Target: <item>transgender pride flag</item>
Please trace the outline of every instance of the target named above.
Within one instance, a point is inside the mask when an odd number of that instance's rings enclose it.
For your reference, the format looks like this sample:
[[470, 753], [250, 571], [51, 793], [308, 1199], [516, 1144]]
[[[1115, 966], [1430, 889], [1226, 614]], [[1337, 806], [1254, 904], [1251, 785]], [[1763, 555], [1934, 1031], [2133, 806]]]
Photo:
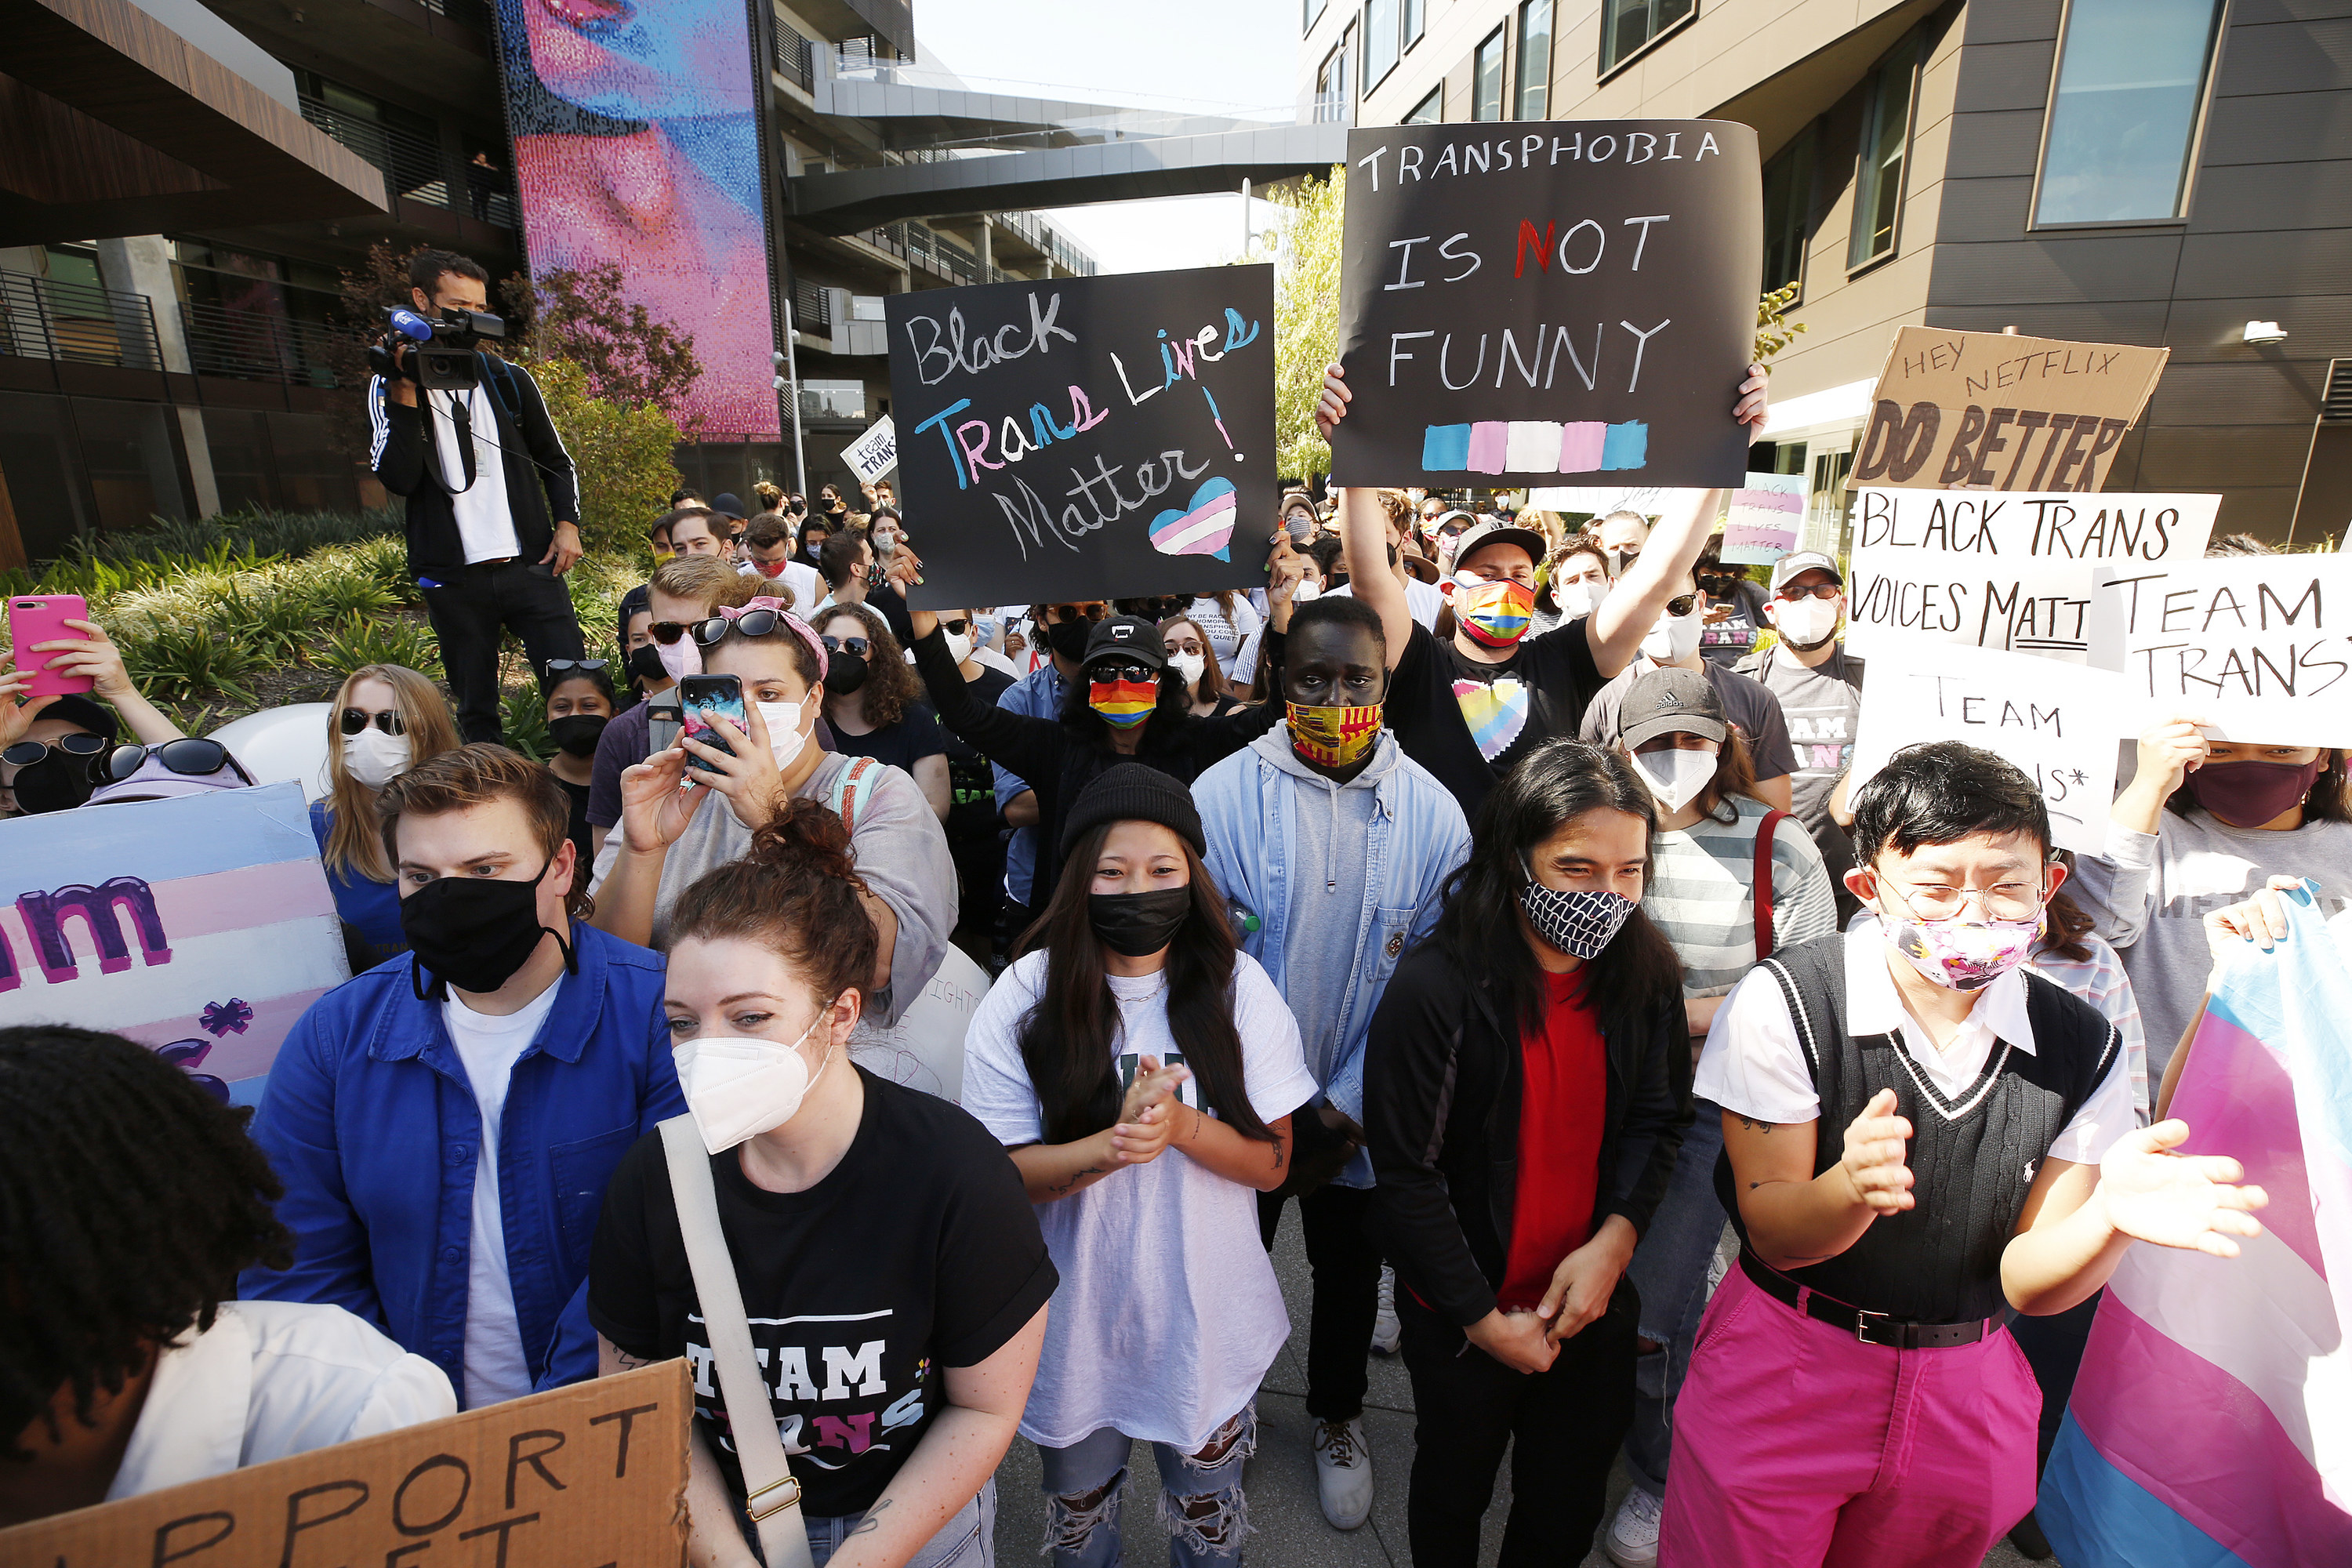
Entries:
[[2270, 1198], [2258, 1215], [2265, 1229], [2233, 1261], [2136, 1243], [2117, 1268], [2099, 1310], [2063, 1425], [2043, 1479], [2036, 1515], [2065, 1568], [2315, 1568], [2352, 1563], [2352, 988], [2346, 957], [2307, 895], [2287, 896], [2291, 936], [2270, 955], [2252, 947], [2224, 968], [2170, 1106], [2193, 1130], [2180, 1152], [2231, 1154]]

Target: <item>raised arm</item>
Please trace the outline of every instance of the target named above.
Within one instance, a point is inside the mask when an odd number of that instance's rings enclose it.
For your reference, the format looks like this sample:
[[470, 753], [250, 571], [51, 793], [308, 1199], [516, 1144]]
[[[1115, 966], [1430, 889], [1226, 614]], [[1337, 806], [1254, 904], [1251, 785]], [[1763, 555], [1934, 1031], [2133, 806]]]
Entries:
[[1721, 489], [1672, 491], [1672, 501], [1634, 563], [1586, 620], [1587, 634], [1597, 668], [1603, 677], [1614, 677], [1627, 667], [1666, 605], [1689, 574], [1715, 521], [1727, 504], [1727, 492]]

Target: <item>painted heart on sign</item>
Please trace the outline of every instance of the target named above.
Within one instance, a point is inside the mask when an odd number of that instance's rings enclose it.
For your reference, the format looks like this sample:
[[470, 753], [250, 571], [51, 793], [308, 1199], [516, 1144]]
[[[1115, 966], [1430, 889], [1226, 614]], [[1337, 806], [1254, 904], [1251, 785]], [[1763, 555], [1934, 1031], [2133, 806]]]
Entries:
[[1237, 512], [1236, 487], [1224, 479], [1210, 479], [1195, 490], [1187, 510], [1166, 509], [1154, 517], [1148, 527], [1154, 550], [1170, 555], [1213, 554], [1222, 561], [1230, 561], [1228, 545]]

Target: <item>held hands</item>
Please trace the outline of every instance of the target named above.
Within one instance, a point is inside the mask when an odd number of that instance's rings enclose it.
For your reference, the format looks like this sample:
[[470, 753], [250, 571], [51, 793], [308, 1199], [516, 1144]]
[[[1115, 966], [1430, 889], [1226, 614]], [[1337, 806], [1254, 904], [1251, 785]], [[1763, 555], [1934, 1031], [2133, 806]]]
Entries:
[[[27, 651], [48, 655], [47, 667], [52, 673], [91, 679], [93, 696], [114, 703], [140, 695], [128, 674], [122, 655], [105, 631], [93, 621], [75, 618], [62, 624], [88, 634], [82, 638], [56, 638], [28, 645]], [[36, 699], [37, 706], [47, 706], [47, 699]]]
[[[1315, 416], [1318, 431], [1328, 442], [1334, 427], [1345, 416], [1353, 395], [1345, 384], [1345, 368], [1335, 363], [1327, 367]], [[1741, 383], [1731, 417], [1738, 424], [1761, 429], [1768, 418], [1768, 370], [1762, 363], [1750, 363], [1746, 379]]]
[[2238, 1161], [2223, 1156], [2180, 1156], [2168, 1152], [2189, 1135], [2189, 1123], [2175, 1118], [2125, 1134], [2103, 1159], [2096, 1194], [2116, 1231], [2137, 1239], [2226, 1258], [2239, 1256], [2237, 1238], [2259, 1236], [2263, 1228], [2250, 1213], [2267, 1205], [2267, 1194], [2258, 1185], [2240, 1185], [2245, 1172]]
[[1267, 595], [1270, 603], [1288, 604], [1297, 584], [1303, 578], [1307, 560], [1293, 548], [1286, 529], [1277, 529], [1274, 533], [1266, 564], [1268, 575]]
[[2208, 745], [2196, 719], [2178, 715], [2146, 731], [2138, 739], [2137, 784], [2140, 777], [2161, 781], [2161, 795], [2168, 796], [2181, 786], [2188, 773], [2196, 771], [2208, 757]]
[[1192, 1077], [1188, 1068], [1181, 1065], [1162, 1067], [1157, 1058], [1148, 1055], [1140, 1058], [1136, 1077], [1123, 1100], [1118, 1123], [1110, 1130], [1112, 1159], [1122, 1166], [1148, 1164], [1166, 1150], [1178, 1116], [1185, 1108], [1177, 1094], [1181, 1085]]
[[625, 848], [641, 851], [665, 849], [677, 839], [707, 797], [707, 792], [682, 789], [686, 763], [686, 752], [675, 746], [624, 770], [619, 780], [623, 805], [623, 830]]
[[1465, 1330], [1465, 1336], [1482, 1351], [1503, 1364], [1526, 1375], [1548, 1371], [1559, 1354], [1557, 1338], [1543, 1317], [1527, 1310], [1506, 1312], [1498, 1309]]
[[53, 694], [23, 700], [29, 687], [29, 679], [18, 673], [11, 661], [0, 658], [0, 749], [19, 740], [44, 710], [58, 700]]
[[2298, 889], [2302, 884], [2299, 878], [2274, 875], [2252, 899], [2203, 916], [2204, 931], [2217, 965], [2242, 950], [2245, 943], [2253, 942], [2267, 953], [2289, 933], [2280, 894]]
[[1905, 1163], [1906, 1144], [1914, 1129], [1908, 1120], [1895, 1114], [1896, 1098], [1893, 1089], [1884, 1089], [1875, 1095], [1845, 1131], [1843, 1154], [1837, 1168], [1852, 1187], [1853, 1200], [1881, 1215], [1914, 1208], [1913, 1174]]

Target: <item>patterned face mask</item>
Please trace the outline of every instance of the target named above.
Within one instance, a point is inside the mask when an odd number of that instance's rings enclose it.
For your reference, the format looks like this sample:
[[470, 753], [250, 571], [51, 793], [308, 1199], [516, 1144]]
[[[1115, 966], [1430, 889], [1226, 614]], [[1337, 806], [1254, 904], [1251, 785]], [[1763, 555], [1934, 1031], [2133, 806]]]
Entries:
[[1598, 956], [1613, 940], [1637, 907], [1635, 902], [1607, 889], [1560, 890], [1546, 887], [1535, 879], [1529, 867], [1529, 879], [1521, 893], [1521, 903], [1535, 931], [1544, 942], [1564, 953], [1588, 961]]
[[1292, 702], [1287, 704], [1287, 720], [1294, 751], [1308, 763], [1326, 767], [1345, 767], [1362, 760], [1376, 743], [1382, 721], [1382, 706], [1311, 706]]
[[1943, 920], [1923, 920], [1899, 914], [1881, 921], [1886, 941], [1924, 977], [1940, 987], [1965, 992], [1980, 990], [2003, 974], [2027, 962], [2043, 931], [2042, 915], [2025, 921], [1974, 921], [1964, 916]]
[[1158, 700], [1159, 688], [1156, 681], [1094, 680], [1089, 683], [1089, 706], [1105, 722], [1119, 728], [1128, 728], [1142, 722], [1150, 717]]
[[1535, 602], [1532, 589], [1512, 581], [1482, 582], [1465, 573], [1457, 577], [1453, 604], [1458, 623], [1475, 640], [1488, 647], [1509, 647], [1525, 636], [1530, 623]]

